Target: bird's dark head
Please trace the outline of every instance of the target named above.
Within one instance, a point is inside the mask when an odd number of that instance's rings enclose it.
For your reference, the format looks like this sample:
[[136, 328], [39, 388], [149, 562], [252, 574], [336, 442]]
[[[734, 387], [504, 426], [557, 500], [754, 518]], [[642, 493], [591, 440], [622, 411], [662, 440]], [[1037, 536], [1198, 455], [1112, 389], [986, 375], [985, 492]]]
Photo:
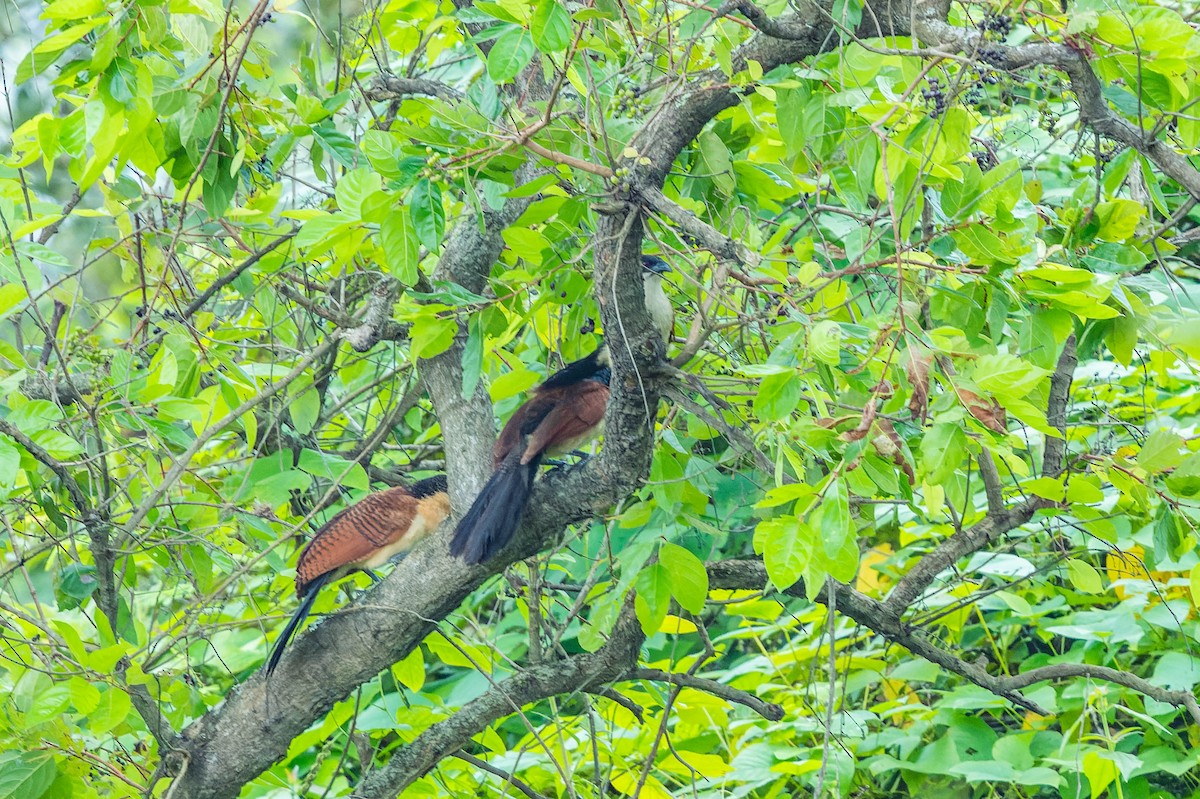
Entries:
[[420, 480], [410, 485], [408, 490], [411, 495], [418, 499], [422, 499], [440, 493], [446, 493], [448, 489], [446, 475], [442, 474]]
[[661, 275], [672, 270], [669, 264], [663, 259], [654, 255], [642, 254], [642, 266], [645, 273]]

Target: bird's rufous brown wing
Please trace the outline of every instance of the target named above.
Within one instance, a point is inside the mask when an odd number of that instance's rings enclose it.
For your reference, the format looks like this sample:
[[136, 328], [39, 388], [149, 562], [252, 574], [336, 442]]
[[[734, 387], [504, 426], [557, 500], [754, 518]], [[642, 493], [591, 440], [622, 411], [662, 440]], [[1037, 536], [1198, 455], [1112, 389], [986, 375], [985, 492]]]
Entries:
[[560, 398], [560, 392], [556, 390], [536, 394], [519, 407], [505, 424], [497, 440], [493, 450], [493, 469], [497, 469], [513, 451], [518, 449], [530, 434], [534, 432], [537, 428], [554, 409]]
[[305, 586], [318, 576], [347, 567], [361, 566], [374, 555], [396, 545], [412, 528], [418, 509], [418, 501], [402, 486], [369, 495], [339, 513], [317, 532], [300, 555], [296, 571], [297, 595], [303, 595]]
[[521, 463], [529, 463], [536, 457], [549, 451], [567, 451], [581, 443], [592, 434], [603, 419], [610, 389], [601, 382], [589, 380], [552, 392], [547, 392], [538, 398], [554, 399], [553, 406], [531, 433], [522, 456]]

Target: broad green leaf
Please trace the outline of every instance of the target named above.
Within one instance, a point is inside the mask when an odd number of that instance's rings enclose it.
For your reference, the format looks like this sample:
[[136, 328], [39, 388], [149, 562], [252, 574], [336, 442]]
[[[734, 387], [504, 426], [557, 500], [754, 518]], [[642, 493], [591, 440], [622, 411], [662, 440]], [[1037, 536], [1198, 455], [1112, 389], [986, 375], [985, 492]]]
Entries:
[[1104, 592], [1103, 584], [1100, 574], [1091, 564], [1076, 558], [1067, 560], [1068, 571], [1072, 583], [1076, 589], [1082, 592], [1092, 594], [1098, 594]]
[[943, 484], [960, 467], [966, 454], [966, 436], [958, 424], [945, 423], [935, 425], [928, 430], [921, 442], [922, 465], [928, 482], [935, 484]]
[[675, 544], [665, 542], [660, 546], [659, 553], [660, 562], [667, 570], [669, 575], [672, 595], [681, 607], [696, 615], [703, 612], [708, 592], [708, 576], [703, 563], [690, 551]]
[[463, 383], [461, 396], [465, 400], [469, 400], [474, 393], [483, 373], [484, 342], [485, 336], [480, 316], [476, 314], [471, 316], [468, 320], [468, 335], [463, 350], [462, 363]]
[[842, 481], [835, 479], [828, 485], [822, 498], [808, 518], [807, 522], [810, 528], [815, 532], [821, 543], [824, 555], [829, 558], [835, 558], [848, 538], [853, 538], [854, 530], [849, 507], [848, 496]]
[[779, 421], [790, 417], [795, 411], [803, 397], [803, 384], [798, 373], [794, 369], [776, 374], [768, 374], [761, 382], [755, 400], [755, 408], [760, 419], [767, 421]]
[[11, 488], [15, 486], [17, 477], [20, 467], [20, 452], [15, 443], [10, 443], [11, 439], [4, 435], [0, 434], [0, 489]]
[[365, 168], [359, 168], [351, 171], [342, 176], [337, 185], [336, 192], [336, 198], [339, 209], [346, 213], [352, 219], [361, 217], [363, 202], [366, 198], [381, 188], [381, 180], [379, 175]]
[[319, 417], [321, 406], [320, 398], [315, 390], [309, 389], [292, 398], [288, 406], [289, 416], [293, 427], [300, 435], [306, 435], [311, 432]]
[[70, 704], [70, 693], [67, 686], [60, 684], [38, 692], [25, 716], [25, 724], [30, 727], [36, 726], [54, 719]]
[[458, 327], [456, 322], [452, 319], [443, 318], [427, 314], [418, 317], [412, 324], [411, 335], [412, 346], [411, 353], [414, 358], [431, 358], [447, 350], [453, 343]]
[[40, 799], [54, 782], [57, 770], [53, 755], [48, 752], [19, 752], [10, 751], [0, 755], [0, 799]]
[[795, 517], [781, 517], [759, 523], [756, 533], [756, 541], [760, 541], [767, 573], [773, 585], [780, 590], [785, 590], [795, 584], [804, 574], [813, 548], [816, 544], [815, 537], [809, 527]]
[[416, 229], [410, 219], [408, 208], [399, 208], [393, 210], [380, 224], [382, 245], [387, 265], [392, 274], [404, 285], [409, 286], [415, 285], [419, 277], [419, 243]]
[[1003, 400], [1008, 397], [1020, 399], [1024, 398], [1049, 376], [1049, 371], [1035, 366], [1017, 357], [1005, 354], [980, 356], [976, 361], [973, 375], [976, 383], [985, 391]]
[[68, 685], [71, 704], [75, 711], [85, 716], [90, 714], [98, 707], [100, 700], [100, 690], [82, 677], [72, 677]]
[[125, 722], [132, 708], [128, 695], [124, 691], [110, 686], [107, 690], [102, 692], [99, 704], [89, 719], [89, 730], [98, 735], [113, 730]]
[[841, 327], [838, 323], [830, 320], [824, 320], [812, 326], [809, 331], [809, 353], [818, 361], [833, 366], [840, 365], [842, 332]]
[[539, 0], [531, 20], [531, 30], [533, 42], [544, 53], [555, 53], [565, 50], [571, 42], [571, 21], [570, 16], [563, 4], [550, 0]]
[[340, 164], [348, 169], [352, 169], [355, 165], [357, 146], [347, 135], [337, 130], [332, 123], [326, 122], [312, 127], [312, 133], [315, 140], [325, 152], [329, 154]]
[[1158, 473], [1172, 469], [1180, 465], [1184, 460], [1183, 440], [1177, 433], [1161, 429], [1155, 431], [1148, 436], [1137, 456], [1137, 464], [1153, 473]]
[[533, 38], [524, 28], [511, 27], [495, 39], [487, 58], [487, 71], [490, 78], [497, 83], [503, 83], [513, 79], [529, 64], [535, 50]]
[[427, 179], [421, 179], [414, 187], [409, 197], [408, 205], [413, 226], [419, 241], [428, 250], [433, 252], [438, 250], [443, 236], [445, 223], [445, 211], [443, 207], [441, 191], [438, 185]]
[[671, 576], [666, 566], [660, 562], [645, 567], [640, 571], [635, 582], [637, 594], [635, 600], [635, 612], [646, 635], [652, 635], [659, 629], [670, 607], [671, 587]]
[[15, 283], [9, 283], [4, 285], [0, 285], [0, 320], [5, 317], [20, 304], [29, 297], [23, 286]]
[[419, 645], [409, 655], [392, 667], [392, 674], [399, 682], [411, 691], [419, 692], [424, 686], [426, 675], [423, 651]]

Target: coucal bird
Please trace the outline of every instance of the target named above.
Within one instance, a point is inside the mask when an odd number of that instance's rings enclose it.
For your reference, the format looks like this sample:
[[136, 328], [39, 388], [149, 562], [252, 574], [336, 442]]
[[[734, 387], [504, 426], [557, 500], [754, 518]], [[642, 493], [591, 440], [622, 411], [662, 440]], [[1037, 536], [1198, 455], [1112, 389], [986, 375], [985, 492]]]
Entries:
[[[461, 556], [470, 566], [490, 559], [510, 541], [520, 522], [539, 466], [545, 456], [570, 452], [598, 435], [609, 395], [610, 359], [607, 345], [602, 345], [595, 352], [564, 367], [532, 391], [533, 396], [517, 409], [505, 425], [493, 449], [493, 473], [457, 527], [449, 549], [454, 556]], [[663, 289], [662, 274], [671, 270], [666, 262], [656, 256], [644, 255], [642, 259], [645, 303], [652, 320], [664, 339], [669, 340], [673, 329], [674, 311]]]
[[295, 584], [300, 604], [276, 641], [265, 667], [268, 676], [274, 671], [287, 644], [303, 620], [308, 616], [317, 595], [322, 587], [355, 570], [368, 571], [382, 565], [399, 553], [407, 551], [421, 539], [435, 530], [448, 515], [450, 508], [445, 474], [371, 494], [337, 514], [317, 532], [301, 553], [296, 567]]

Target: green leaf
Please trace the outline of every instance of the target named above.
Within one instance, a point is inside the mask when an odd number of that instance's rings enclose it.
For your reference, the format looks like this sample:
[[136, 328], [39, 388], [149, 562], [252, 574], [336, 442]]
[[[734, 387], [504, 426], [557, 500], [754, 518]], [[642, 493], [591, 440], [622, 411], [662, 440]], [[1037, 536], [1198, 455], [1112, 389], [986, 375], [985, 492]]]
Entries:
[[534, 43], [529, 32], [519, 27], [511, 27], [495, 39], [487, 58], [487, 74], [495, 83], [503, 83], [513, 79], [528, 65], [535, 51]]
[[67, 610], [81, 606], [94, 593], [98, 586], [95, 566], [76, 563], [70, 563], [60, 571], [56, 591], [56, 598], [60, 609]]
[[815, 531], [821, 542], [826, 557], [834, 558], [839, 554], [847, 539], [853, 537], [854, 529], [850, 513], [848, 497], [842, 481], [834, 479], [827, 488], [822, 499], [808, 518], [808, 525]]
[[419, 645], [402, 660], [392, 667], [392, 673], [399, 683], [414, 692], [419, 692], [425, 684], [426, 673], [423, 652]]
[[703, 612], [708, 592], [708, 575], [703, 563], [690, 551], [673, 543], [665, 542], [660, 546], [659, 553], [660, 562], [668, 570], [671, 586], [671, 593], [682, 608], [694, 614]]
[[23, 286], [15, 283], [0, 285], [0, 319], [4, 318], [14, 309], [29, 297]]
[[481, 315], [473, 314], [468, 318], [468, 337], [463, 350], [462, 363], [463, 380], [462, 393], [462, 398], [467, 401], [474, 393], [483, 372], [484, 342], [484, 332]]
[[57, 774], [57, 769], [53, 755], [47, 752], [8, 752], [0, 755], [0, 799], [39, 799], [53, 783]]
[[1072, 583], [1076, 589], [1084, 593], [1093, 594], [1103, 593], [1104, 589], [1102, 579], [1098, 571], [1090, 564], [1079, 559], [1072, 558], [1067, 561], [1069, 577]]
[[25, 716], [25, 724], [31, 727], [47, 722], [56, 717], [66, 709], [70, 701], [70, 695], [68, 687], [60, 684], [37, 692], [29, 709]]
[[810, 559], [810, 553], [815, 545], [815, 536], [809, 527], [794, 516], [787, 516], [760, 522], [755, 534], [756, 542], [760, 542], [768, 575], [773, 585], [780, 590], [785, 590], [795, 584], [804, 574]]
[[960, 466], [966, 454], [967, 439], [959, 424], [944, 423], [935, 425], [927, 432], [920, 445], [926, 481], [934, 485], [941, 485], [951, 477]]
[[1083, 773], [1089, 783], [1091, 799], [1097, 799], [1104, 794], [1109, 785], [1113, 783], [1119, 775], [1119, 770], [1116, 763], [1103, 752], [1094, 750], [1086, 753], [1082, 759]]
[[1159, 429], [1150, 434], [1145, 441], [1137, 456], [1137, 464], [1152, 473], [1160, 473], [1175, 468], [1183, 462], [1185, 455], [1183, 450], [1184, 440], [1177, 434], [1168, 430]]
[[90, 715], [88, 729], [91, 734], [100, 735], [114, 729], [125, 721], [131, 709], [131, 703], [126, 693], [118, 688], [110, 686], [103, 692], [96, 710]]
[[754, 401], [754, 406], [759, 418], [765, 421], [778, 421], [790, 417], [796, 409], [803, 396], [803, 385], [799, 375], [793, 368], [779, 374], [769, 374], [762, 380]]
[[552, 247], [549, 241], [542, 233], [523, 227], [511, 227], [506, 229], [501, 233], [506, 245], [517, 255], [525, 260], [540, 264], [542, 260], [542, 253]]
[[441, 318], [431, 314], [423, 314], [413, 322], [411, 336], [412, 344], [411, 353], [414, 358], [431, 358], [447, 350], [452, 345], [457, 329], [457, 323], [452, 319]]
[[415, 228], [410, 219], [408, 208], [398, 208], [389, 214], [380, 224], [382, 246], [386, 263], [392, 274], [403, 284], [407, 286], [415, 285], [419, 277], [419, 257], [420, 245]]
[[555, 53], [565, 50], [571, 42], [571, 18], [563, 5], [555, 0], [540, 0], [535, 9], [531, 22], [532, 39], [537, 48], [545, 53]]
[[1200, 660], [1196, 657], [1183, 652], [1168, 652], [1159, 659], [1149, 680], [1153, 684], [1168, 690], [1191, 692], [1200, 681]]
[[359, 168], [351, 171], [342, 176], [337, 185], [335, 195], [339, 209], [347, 214], [348, 218], [354, 219], [361, 218], [364, 199], [380, 189], [382, 185], [380, 176], [376, 173], [365, 168]]
[[809, 351], [813, 358], [832, 367], [840, 364], [842, 331], [841, 326], [836, 322], [829, 320], [822, 320], [809, 329]]
[[1002, 354], [980, 356], [975, 363], [974, 380], [983, 390], [1003, 400], [1008, 397], [1020, 399], [1024, 398], [1049, 376], [1050, 372], [1012, 355]]
[[336, 129], [332, 122], [326, 122], [311, 128], [314, 139], [324, 151], [331, 155], [337, 162], [348, 169], [354, 169], [357, 152], [357, 147], [354, 141]]
[[1155, 552], [1158, 559], [1173, 559], [1182, 543], [1177, 515], [1166, 503], [1159, 506], [1153, 529], [1153, 539]]
[[15, 443], [9, 443], [10, 439], [0, 434], [0, 487], [5, 489], [14, 487], [20, 468], [20, 452]]
[[306, 435], [311, 432], [319, 417], [321, 406], [321, 399], [315, 390], [309, 389], [293, 397], [288, 407], [289, 415], [293, 429], [301, 435]]
[[635, 581], [636, 594], [635, 601], [635, 612], [646, 635], [652, 635], [659, 629], [670, 607], [671, 587], [671, 576], [666, 566], [661, 563], [656, 563], [641, 569]]
[[420, 243], [429, 251], [434, 252], [438, 250], [444, 233], [445, 215], [440, 187], [427, 179], [421, 179], [414, 187], [410, 194], [408, 203], [413, 225]]

